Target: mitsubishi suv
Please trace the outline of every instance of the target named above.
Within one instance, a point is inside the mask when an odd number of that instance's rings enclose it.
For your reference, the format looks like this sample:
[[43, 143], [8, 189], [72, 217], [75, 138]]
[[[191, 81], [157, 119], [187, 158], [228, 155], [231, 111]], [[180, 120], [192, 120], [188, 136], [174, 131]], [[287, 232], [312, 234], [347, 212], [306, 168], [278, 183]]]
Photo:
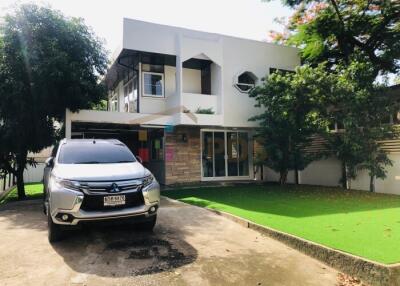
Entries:
[[156, 223], [157, 211], [160, 201], [160, 186], [150, 171], [142, 166], [140, 157], [135, 157], [126, 145], [117, 140], [77, 139], [63, 139], [54, 150], [51, 157], [46, 160], [46, 166], [44, 172], [44, 211], [47, 216], [48, 224], [48, 236], [50, 242], [60, 240], [63, 236], [63, 232], [66, 228], [86, 222], [112, 220], [132, 219], [144, 230], [151, 231]]

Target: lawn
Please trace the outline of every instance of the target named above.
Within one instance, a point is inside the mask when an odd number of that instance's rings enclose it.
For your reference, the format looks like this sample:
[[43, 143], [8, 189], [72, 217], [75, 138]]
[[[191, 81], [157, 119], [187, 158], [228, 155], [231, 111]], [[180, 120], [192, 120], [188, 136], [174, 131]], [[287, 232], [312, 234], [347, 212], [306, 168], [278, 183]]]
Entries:
[[[29, 184], [25, 184], [25, 190], [27, 197], [27, 199], [38, 199], [43, 197], [43, 184], [41, 183], [33, 183]], [[0, 203], [0, 205], [3, 204], [13, 201], [18, 201], [17, 190], [15, 187]]]
[[386, 264], [390, 264], [400, 262], [400, 196], [377, 194], [361, 191], [344, 191], [340, 189], [323, 187], [266, 185], [264, 186], [251, 186], [187, 189], [176, 190], [164, 192], [163, 195], [195, 205], [223, 211], [239, 216], [259, 224], [304, 238], [324, 245]]

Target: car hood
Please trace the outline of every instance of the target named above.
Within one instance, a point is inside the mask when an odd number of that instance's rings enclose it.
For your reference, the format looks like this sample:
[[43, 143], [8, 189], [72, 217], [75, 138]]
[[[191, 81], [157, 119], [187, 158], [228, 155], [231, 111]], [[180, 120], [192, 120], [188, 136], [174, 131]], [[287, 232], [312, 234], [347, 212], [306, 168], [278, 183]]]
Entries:
[[57, 177], [64, 179], [83, 181], [109, 181], [124, 180], [131, 179], [142, 178], [151, 173], [138, 162], [133, 163], [92, 164], [59, 164], [55, 166], [52, 173]]

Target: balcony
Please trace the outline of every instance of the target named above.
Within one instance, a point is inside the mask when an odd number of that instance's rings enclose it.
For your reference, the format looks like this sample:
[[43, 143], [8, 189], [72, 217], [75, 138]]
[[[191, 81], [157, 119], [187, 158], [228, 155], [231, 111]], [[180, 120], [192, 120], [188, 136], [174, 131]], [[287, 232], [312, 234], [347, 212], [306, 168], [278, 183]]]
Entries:
[[[195, 113], [199, 109], [208, 109], [212, 110], [214, 114], [218, 113], [218, 95], [199, 94], [195, 93], [182, 93], [182, 105], [188, 110], [193, 113]], [[212, 114], [208, 114], [206, 115], [210, 115]]]

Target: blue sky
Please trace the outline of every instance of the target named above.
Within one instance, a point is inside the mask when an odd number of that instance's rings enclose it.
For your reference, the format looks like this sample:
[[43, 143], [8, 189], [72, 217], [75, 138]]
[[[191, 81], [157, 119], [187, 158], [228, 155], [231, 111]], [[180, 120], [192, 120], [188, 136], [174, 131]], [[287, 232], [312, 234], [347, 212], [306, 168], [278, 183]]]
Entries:
[[279, 0], [264, 2], [260, 0], [104, 0], [56, 0], [42, 1], [22, 0], [18, 1], [6, 0], [0, 0], [0, 16], [4, 14], [17, 3], [32, 2], [47, 5], [62, 11], [66, 15], [84, 18], [87, 25], [91, 26], [97, 35], [105, 40], [107, 49], [112, 53], [119, 44], [122, 33], [122, 18], [125, 17], [158, 23], [183, 27], [204, 31], [218, 33], [259, 40], [267, 40], [269, 30], [283, 30], [279, 24], [274, 23], [274, 18], [290, 16], [291, 11], [282, 5]]

